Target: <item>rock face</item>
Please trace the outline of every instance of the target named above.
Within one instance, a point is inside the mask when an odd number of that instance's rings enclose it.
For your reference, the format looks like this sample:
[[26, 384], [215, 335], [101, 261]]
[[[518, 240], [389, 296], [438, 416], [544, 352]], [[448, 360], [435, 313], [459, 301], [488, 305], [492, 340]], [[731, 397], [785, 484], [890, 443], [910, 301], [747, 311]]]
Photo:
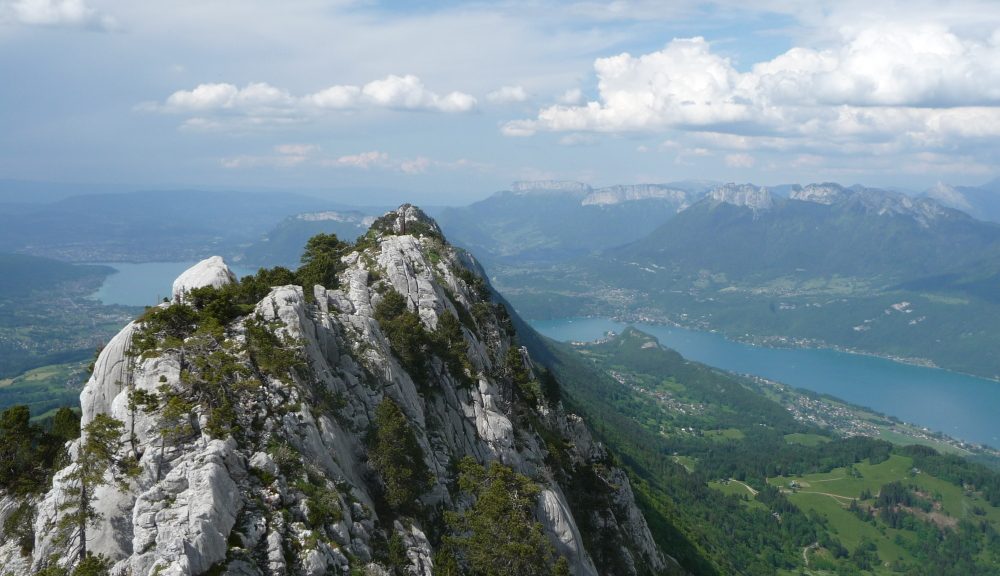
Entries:
[[236, 281], [236, 277], [220, 256], [213, 256], [199, 262], [184, 272], [173, 282], [172, 293], [172, 299], [176, 302], [183, 300], [186, 294], [193, 289], [206, 286], [211, 286], [217, 288]]
[[[912, 218], [924, 227], [930, 226], [934, 221], [947, 215], [948, 211], [935, 199], [909, 196], [896, 192], [860, 187], [845, 188], [837, 184], [825, 183], [823, 184], [811, 184], [793, 190], [789, 195], [789, 199], [831, 206], [840, 205], [880, 216], [892, 215]], [[947, 187], [939, 189], [943, 195], [947, 193]], [[953, 201], [958, 201], [954, 196]]]
[[684, 191], [656, 184], [643, 184], [639, 185], [620, 185], [594, 190], [583, 199], [582, 205], [594, 205], [603, 206], [643, 200], [665, 200], [673, 203], [677, 211], [684, 210], [690, 203], [691, 195]]
[[847, 190], [838, 184], [810, 184], [803, 187], [794, 189], [789, 195], [790, 199], [826, 205], [832, 205], [843, 201], [848, 195]]
[[511, 191], [518, 194], [570, 193], [582, 196], [588, 194], [592, 190], [590, 186], [581, 182], [569, 181], [546, 180], [542, 181], [522, 181], [514, 182], [511, 187]]
[[[483, 464], [497, 460], [539, 484], [536, 516], [557, 552], [567, 558], [575, 576], [607, 574], [609, 569], [588, 554], [588, 541], [613, 539], [622, 549], [616, 564], [635, 574], [676, 572], [676, 564], [657, 547], [633, 498], [629, 481], [579, 419], [543, 397], [528, 401], [515, 390], [509, 357], [532, 369], [525, 352], [508, 354], [515, 337], [507, 311], [490, 301], [485, 283], [465, 265], [469, 258], [445, 243], [436, 224], [412, 206], [404, 206], [376, 221], [361, 247], [343, 256], [336, 287], [314, 286], [308, 296], [299, 285], [276, 286], [246, 315], [237, 317], [213, 336], [198, 332], [137, 352], [136, 343], [149, 329], [143, 322], [130, 324], [103, 351], [81, 397], [85, 423], [105, 413], [125, 423], [120, 456], [135, 456], [139, 471], [125, 489], [100, 486], [93, 503], [100, 516], [87, 533], [88, 549], [114, 561], [112, 573], [137, 576], [217, 574], [256, 575], [388, 574], [386, 543], [395, 538], [405, 550], [405, 573], [432, 576], [435, 549], [425, 517], [394, 517], [381, 504], [380, 481], [370, 464], [370, 435], [380, 403], [389, 398], [401, 409], [421, 449], [431, 482], [418, 499], [424, 510], [463, 510], [471, 503], [454, 490], [454, 463], [467, 456]], [[446, 312], [460, 319], [467, 365], [460, 369], [431, 354], [426, 375], [413, 374], [403, 367], [374, 311], [391, 290], [401, 294], [426, 331], [435, 330]], [[52, 487], [37, 505], [34, 552], [14, 572], [23, 575], [51, 563], [72, 564], [78, 541], [58, 537], [64, 502], [69, 501], [78, 447], [73, 445], [73, 463], [56, 475]], [[174, 285], [179, 307], [188, 291], [201, 286], [221, 286], [235, 279], [220, 258], [209, 258], [183, 274]], [[573, 472], [591, 467], [604, 483], [601, 495], [574, 496]], [[540, 433], [561, 438], [565, 453], [554, 459]], [[227, 387], [199, 397], [213, 373]], [[161, 398], [158, 405], [138, 404], [136, 390]], [[279, 356], [260, 356], [263, 340], [279, 348]], [[572, 503], [597, 497], [604, 504], [586, 509]], [[11, 545], [0, 538], [0, 559]], [[10, 507], [0, 500], [0, 517]], [[172, 401], [189, 402], [179, 411]]]
[[717, 204], [723, 203], [747, 207], [757, 212], [772, 209], [773, 201], [771, 194], [766, 188], [745, 184], [740, 185], [729, 183], [718, 187], [710, 191], [707, 196], [710, 201]]

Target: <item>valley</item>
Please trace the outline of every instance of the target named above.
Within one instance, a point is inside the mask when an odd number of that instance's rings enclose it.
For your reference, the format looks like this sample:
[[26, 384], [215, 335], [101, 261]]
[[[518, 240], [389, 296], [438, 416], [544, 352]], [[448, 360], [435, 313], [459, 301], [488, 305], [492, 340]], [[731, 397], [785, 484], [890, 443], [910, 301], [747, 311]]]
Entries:
[[[564, 400], [598, 423], [598, 434], [621, 454], [632, 472], [644, 480], [637, 485], [653, 527], [661, 513], [698, 534], [697, 543], [677, 544], [680, 549], [701, 549], [720, 573], [771, 574], [897, 574], [919, 569], [935, 574], [991, 574], [998, 560], [994, 534], [998, 519], [994, 489], [966, 482], [975, 475], [958, 471], [969, 465], [985, 478], [994, 474], [955, 454], [964, 450], [953, 441], [924, 437], [915, 428], [895, 427], [895, 445], [878, 439], [881, 432], [896, 425], [877, 414], [763, 380], [735, 376], [686, 360], [647, 335], [630, 328], [618, 335], [587, 344], [545, 345], [564, 386]], [[948, 457], [914, 443], [934, 445]], [[996, 452], [983, 450], [980, 455], [995, 461]], [[957, 538], [964, 539], [961, 549], [954, 547]], [[712, 550], [726, 550], [725, 556], [716, 556]]]

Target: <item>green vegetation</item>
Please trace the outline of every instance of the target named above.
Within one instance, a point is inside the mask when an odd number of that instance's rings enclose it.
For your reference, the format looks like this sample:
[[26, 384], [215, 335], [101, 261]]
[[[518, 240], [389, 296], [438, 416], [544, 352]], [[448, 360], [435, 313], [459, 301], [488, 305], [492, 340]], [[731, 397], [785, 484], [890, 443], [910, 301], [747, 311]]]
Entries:
[[73, 570], [61, 567], [53, 560], [49, 562], [47, 566], [35, 572], [33, 576], [108, 576], [113, 563], [111, 560], [101, 555], [96, 555], [89, 554], [81, 560]]
[[374, 315], [389, 342], [393, 352], [400, 361], [403, 367], [420, 386], [426, 386], [429, 367], [428, 360], [428, 353], [431, 347], [431, 340], [423, 326], [417, 313], [408, 309], [405, 297], [391, 288], [384, 291], [380, 302], [375, 306]]
[[461, 513], [447, 512], [445, 515], [450, 534], [445, 538], [445, 545], [435, 558], [435, 575], [516, 576], [568, 576], [569, 568], [565, 558], [557, 556], [534, 515], [539, 489], [530, 479], [497, 462], [492, 462], [487, 470], [468, 457], [459, 462], [458, 489], [475, 500], [470, 509]]
[[301, 260], [302, 264], [296, 273], [296, 281], [302, 286], [308, 298], [312, 295], [313, 287], [318, 284], [328, 288], [336, 288], [338, 284], [338, 273], [344, 269], [345, 265], [341, 262], [341, 258], [352, 249], [352, 245], [339, 240], [335, 234], [319, 234], [310, 238], [307, 242]]
[[[574, 347], [530, 340], [535, 358], [544, 358], [561, 382], [564, 402], [591, 422], [597, 437], [609, 445], [631, 476], [634, 490], [657, 541], [694, 574], [911, 574], [944, 575], [1000, 573], [1000, 509], [992, 503], [1000, 475], [972, 461], [921, 446], [898, 447], [869, 437], [843, 438], [796, 421], [781, 405], [762, 395], [758, 383], [688, 361], [674, 352], [658, 347], [650, 336], [631, 330], [603, 343]], [[896, 500], [878, 503], [879, 493], [898, 482]]]
[[87, 559], [87, 527], [101, 517], [93, 506], [96, 488], [111, 480], [121, 491], [126, 489], [128, 479], [138, 475], [138, 464], [130, 457], [119, 457], [124, 429], [123, 423], [105, 414], [98, 414], [84, 427], [83, 438], [74, 467], [66, 477], [69, 482], [66, 492], [71, 498], [59, 506], [64, 515], [60, 519], [59, 528], [65, 540], [79, 540], [79, 566], [96, 563]]
[[424, 454], [405, 415], [396, 403], [390, 398], [385, 397], [376, 409], [374, 428], [371, 437], [370, 464], [380, 477], [384, 489], [383, 496], [390, 508], [395, 511], [413, 514], [419, 510], [419, 497], [430, 488], [431, 475], [424, 461]]
[[30, 408], [22, 405], [9, 408], [0, 413], [0, 490], [16, 494], [26, 494], [35, 493], [47, 487], [56, 464], [64, 458], [63, 444], [67, 441], [79, 437], [79, 415], [65, 407], [57, 412], [51, 428], [47, 431], [41, 425], [31, 422]]
[[26, 405], [30, 408], [34, 418], [41, 419], [50, 416], [61, 406], [78, 406], [80, 392], [88, 375], [86, 360], [72, 363], [44, 366], [30, 370], [15, 377], [0, 381], [0, 410], [15, 405]]
[[827, 436], [809, 433], [791, 433], [784, 436], [786, 442], [790, 444], [797, 444], [805, 446], [816, 446], [830, 441], [831, 439]]

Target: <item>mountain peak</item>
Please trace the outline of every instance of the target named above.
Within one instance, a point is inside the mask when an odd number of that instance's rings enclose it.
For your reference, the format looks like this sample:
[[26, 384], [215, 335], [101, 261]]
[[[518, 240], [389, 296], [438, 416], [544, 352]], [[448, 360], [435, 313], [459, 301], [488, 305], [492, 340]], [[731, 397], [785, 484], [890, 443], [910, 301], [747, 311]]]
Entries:
[[212, 256], [197, 263], [183, 272], [172, 284], [172, 298], [176, 303], [184, 300], [187, 293], [195, 289], [208, 286], [219, 288], [238, 280], [221, 256]]
[[710, 191], [707, 197], [710, 201], [717, 205], [722, 203], [747, 207], [755, 212], [768, 210], [773, 207], [773, 199], [767, 188], [755, 186], [751, 184], [741, 184], [729, 183], [720, 186]]
[[[111, 573], [183, 575], [218, 569], [229, 574], [296, 574], [391, 573], [385, 564], [390, 546], [402, 546], [401, 573], [430, 576], [437, 545], [424, 531], [431, 527], [465, 543], [467, 529], [455, 522], [433, 525], [436, 512], [468, 513], [476, 494], [454, 489], [465, 470], [507, 468], [507, 476], [537, 495], [520, 520], [538, 536], [529, 543], [549, 565], [560, 555], [575, 575], [662, 573], [669, 561], [654, 541], [623, 470], [608, 466], [610, 455], [559, 401], [558, 382], [547, 383], [518, 340], [516, 322], [463, 252], [447, 244], [435, 222], [415, 206], [405, 204], [381, 217], [358, 243], [311, 242], [310, 260], [297, 273], [275, 267], [237, 282], [221, 257], [207, 258], [181, 275], [174, 287], [180, 298], [151, 309], [123, 329], [102, 351], [81, 396], [84, 424], [109, 422], [123, 433], [108, 449], [117, 460], [135, 462], [130, 482], [98, 487], [88, 501], [95, 519], [77, 536], [39, 528], [30, 562], [39, 569], [55, 558], [68, 569], [76, 561], [72, 551], [78, 539], [113, 563]], [[67, 525], [67, 503], [75, 497], [69, 477], [85, 452], [77, 441], [68, 467], [57, 473], [49, 491], [34, 503], [38, 527]], [[601, 538], [611, 540], [618, 557], [590, 556], [579, 519], [601, 518]], [[568, 482], [583, 470], [598, 480], [583, 499]], [[208, 286], [221, 287], [186, 300], [187, 291]], [[565, 439], [557, 445], [544, 443], [549, 436]], [[460, 545], [454, 553], [470, 556]]]
[[790, 199], [827, 205], [832, 205], [841, 202], [847, 197], [848, 193], [844, 187], [835, 183], [823, 183], [819, 184], [811, 184], [793, 189], [789, 196]]
[[880, 216], [891, 215], [908, 216], [917, 221], [921, 226], [926, 227], [932, 222], [946, 215], [947, 211], [940, 203], [933, 199], [927, 198], [915, 198], [901, 193], [884, 190], [858, 187], [853, 189], [848, 201], [851, 205], [858, 206], [869, 212], [874, 213]]
[[394, 235], [435, 236], [443, 239], [443, 234], [436, 221], [416, 206], [407, 203], [392, 211], [388, 212], [374, 221], [369, 229], [377, 234], [388, 235]]

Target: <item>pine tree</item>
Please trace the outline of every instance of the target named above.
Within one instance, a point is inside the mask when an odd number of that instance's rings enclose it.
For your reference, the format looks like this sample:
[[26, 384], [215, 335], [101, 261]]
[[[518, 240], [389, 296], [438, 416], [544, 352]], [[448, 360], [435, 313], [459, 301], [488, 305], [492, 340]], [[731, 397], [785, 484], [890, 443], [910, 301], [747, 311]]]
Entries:
[[128, 479], [138, 474], [138, 468], [134, 459], [117, 457], [122, 445], [124, 423], [106, 414], [99, 414], [84, 427], [75, 467], [66, 477], [72, 487], [66, 491], [73, 497], [60, 508], [64, 513], [58, 526], [69, 539], [79, 538], [78, 558], [80, 563], [87, 562], [87, 527], [101, 518], [94, 505], [96, 488], [113, 481], [120, 490], [126, 490]]
[[459, 486], [461, 490], [475, 497], [475, 503], [464, 513], [446, 513], [446, 520], [452, 535], [445, 538], [446, 547], [454, 551], [468, 569], [468, 573], [478, 576], [547, 576], [568, 574], [568, 563], [557, 555], [543, 532], [542, 525], [533, 517], [540, 489], [530, 479], [495, 461], [486, 470], [468, 457], [460, 462]]
[[391, 398], [385, 398], [376, 409], [370, 464], [379, 475], [385, 488], [384, 497], [391, 508], [398, 511], [413, 511], [419, 496], [429, 488], [431, 475], [423, 459], [423, 452], [405, 415], [396, 403]]

